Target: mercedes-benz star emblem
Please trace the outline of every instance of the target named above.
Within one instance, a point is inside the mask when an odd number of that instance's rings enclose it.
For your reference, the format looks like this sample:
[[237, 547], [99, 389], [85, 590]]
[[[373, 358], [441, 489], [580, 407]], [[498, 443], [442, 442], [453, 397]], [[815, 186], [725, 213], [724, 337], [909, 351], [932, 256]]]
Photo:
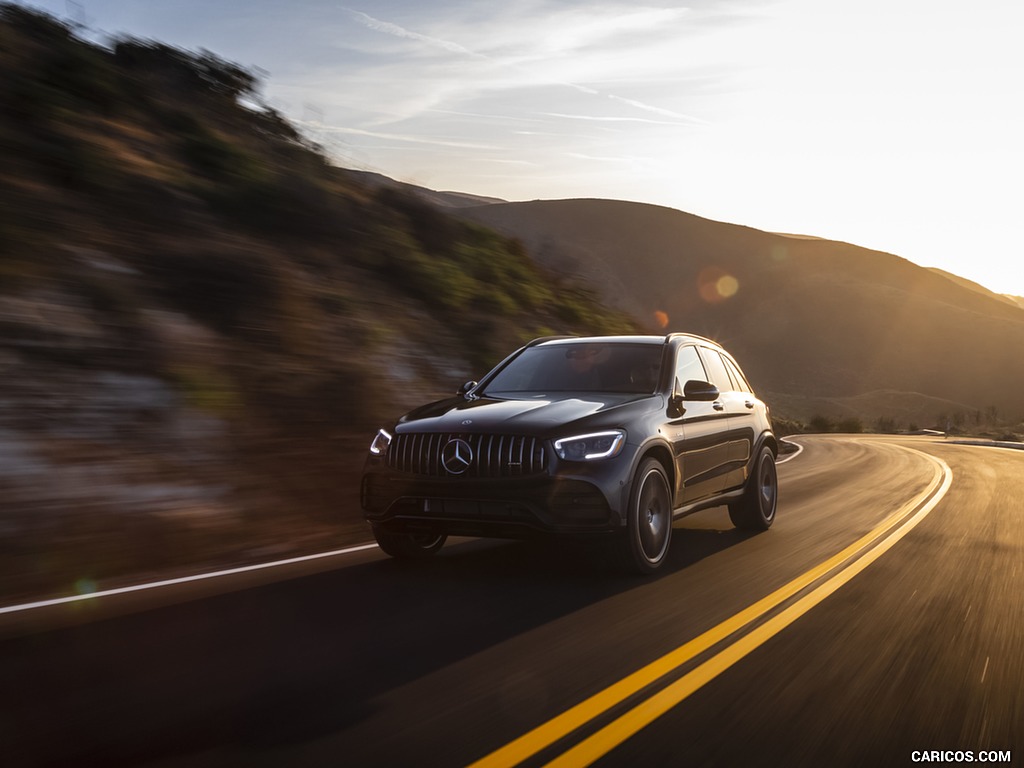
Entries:
[[442, 464], [450, 474], [459, 475], [465, 473], [473, 459], [473, 452], [469, 443], [464, 440], [456, 438], [449, 441], [442, 449], [441, 458]]

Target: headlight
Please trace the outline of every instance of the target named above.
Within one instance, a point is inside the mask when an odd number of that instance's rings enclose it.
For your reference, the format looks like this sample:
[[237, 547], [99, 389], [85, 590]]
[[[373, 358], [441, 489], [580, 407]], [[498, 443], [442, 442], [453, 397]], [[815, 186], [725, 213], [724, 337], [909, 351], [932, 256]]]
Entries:
[[620, 453], [625, 441], [625, 433], [622, 429], [603, 432], [579, 435], [559, 439], [554, 442], [555, 451], [559, 457], [565, 460], [578, 461], [611, 458]]
[[392, 435], [384, 429], [380, 429], [370, 445], [370, 452], [375, 455], [381, 455], [385, 454], [392, 440]]

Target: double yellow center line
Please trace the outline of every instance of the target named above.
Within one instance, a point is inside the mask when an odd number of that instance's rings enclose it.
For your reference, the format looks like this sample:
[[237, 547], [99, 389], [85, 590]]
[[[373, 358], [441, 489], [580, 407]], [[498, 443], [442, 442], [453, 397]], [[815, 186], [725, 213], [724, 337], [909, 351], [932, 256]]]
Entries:
[[474, 763], [468, 768], [508, 768], [530, 758], [576, 731], [746, 627], [761, 619], [816, 582], [823, 581], [797, 600], [741, 636], [693, 669], [634, 706], [548, 763], [559, 768], [589, 765], [661, 716], [807, 612], [860, 572], [909, 532], [937, 505], [952, 484], [952, 471], [944, 461], [916, 450], [900, 446], [927, 459], [933, 464], [934, 473], [927, 487], [870, 532], [834, 556], [723, 622]]

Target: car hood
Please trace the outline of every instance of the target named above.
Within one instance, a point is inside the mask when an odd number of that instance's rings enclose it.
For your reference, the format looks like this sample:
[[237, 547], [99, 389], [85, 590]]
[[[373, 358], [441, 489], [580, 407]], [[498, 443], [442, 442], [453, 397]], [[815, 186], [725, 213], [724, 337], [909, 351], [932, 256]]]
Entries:
[[564, 433], [577, 427], [588, 428], [606, 428], [621, 425], [631, 414], [656, 408], [663, 402], [661, 396], [643, 395], [602, 395], [598, 397], [583, 395], [577, 397], [557, 398], [504, 399], [488, 398], [468, 400], [462, 397], [451, 398], [426, 405], [403, 416], [395, 429], [400, 433], [438, 432], [455, 433], [495, 433], [526, 434], [543, 437]]

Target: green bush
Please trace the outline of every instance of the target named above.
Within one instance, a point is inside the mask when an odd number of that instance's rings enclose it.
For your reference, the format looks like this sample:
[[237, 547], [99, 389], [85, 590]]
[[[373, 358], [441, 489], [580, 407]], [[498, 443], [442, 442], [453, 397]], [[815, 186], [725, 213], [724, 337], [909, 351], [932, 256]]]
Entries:
[[219, 182], [236, 183], [240, 181], [251, 181], [265, 178], [268, 174], [258, 160], [207, 130], [201, 124], [197, 124], [192, 131], [182, 136], [181, 141], [183, 155], [189, 164], [200, 173]]
[[898, 424], [894, 418], [883, 416], [877, 419], [875, 423], [875, 428], [877, 432], [884, 434], [895, 434], [898, 430]]
[[827, 433], [835, 431], [835, 427], [832, 421], [823, 415], [817, 414], [812, 417], [809, 423], [809, 426], [812, 432], [821, 433]]
[[164, 83], [182, 91], [219, 96], [234, 100], [241, 96], [254, 93], [258, 85], [258, 78], [253, 72], [204, 50], [194, 53], [156, 42], [126, 37], [114, 41], [114, 60], [119, 67], [138, 76], [156, 77]]
[[404, 269], [404, 281], [425, 303], [452, 311], [464, 310], [477, 294], [478, 284], [461, 270], [458, 265], [443, 259], [433, 258], [420, 252], [413, 251], [408, 253], [402, 265]]
[[863, 423], [859, 417], [846, 417], [838, 422], [836, 426], [836, 431], [844, 433], [853, 433], [858, 434], [864, 431]]

